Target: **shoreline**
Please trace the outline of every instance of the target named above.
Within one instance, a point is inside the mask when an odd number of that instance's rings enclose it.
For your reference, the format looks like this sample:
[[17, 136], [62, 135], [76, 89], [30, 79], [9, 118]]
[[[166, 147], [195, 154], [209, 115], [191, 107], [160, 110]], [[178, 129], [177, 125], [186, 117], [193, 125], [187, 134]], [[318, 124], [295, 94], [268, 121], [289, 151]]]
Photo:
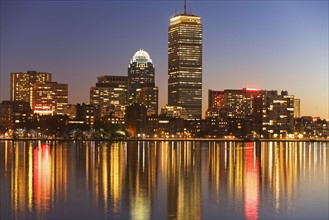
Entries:
[[94, 141], [99, 142], [123, 142], [146, 141], [175, 141], [173, 142], [182, 141], [188, 141], [207, 142], [211, 141], [216, 142], [329, 142], [329, 139], [315, 139], [311, 138], [299, 139], [242, 139], [234, 138], [236, 139], [214, 138], [156, 138], [122, 139], [106, 139], [108, 138], [100, 139], [73, 139], [51, 138], [52, 139], [45, 138], [0, 138], [0, 141], [14, 141], [12, 142], [21, 141], [47, 141], [52, 142], [56, 141], [65, 142], [90, 142]]

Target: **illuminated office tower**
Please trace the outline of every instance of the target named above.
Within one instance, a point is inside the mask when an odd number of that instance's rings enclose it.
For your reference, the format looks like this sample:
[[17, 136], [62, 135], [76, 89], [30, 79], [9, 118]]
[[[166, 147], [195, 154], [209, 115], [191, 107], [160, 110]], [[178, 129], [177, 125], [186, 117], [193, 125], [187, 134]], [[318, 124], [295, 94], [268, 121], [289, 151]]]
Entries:
[[125, 76], [109, 76], [105, 75], [107, 76], [102, 76], [98, 77], [98, 81], [95, 87], [90, 87], [90, 103], [94, 105], [100, 105], [102, 117], [111, 114], [115, 109], [117, 107], [125, 106], [128, 101], [128, 78]]
[[44, 114], [65, 114], [65, 112], [68, 107], [68, 84], [63, 84], [55, 82], [44, 82], [46, 83], [42, 83], [34, 84], [32, 88], [32, 108], [35, 113]]
[[25, 72], [15, 72], [11, 73], [11, 100], [14, 101], [23, 101], [28, 102], [32, 107], [32, 90], [33, 84], [42, 83], [48, 82], [51, 81], [52, 75], [51, 73], [42, 72], [30, 71]]
[[189, 119], [196, 119], [201, 118], [202, 104], [202, 25], [200, 21], [200, 16], [186, 13], [186, 4], [184, 9], [185, 9], [183, 14], [178, 14], [170, 19], [170, 25], [168, 29], [168, 104], [171, 106], [179, 106], [183, 107], [187, 110]]
[[251, 117], [254, 111], [253, 101], [255, 97], [256, 97], [263, 92], [262, 91], [257, 89], [251, 88], [244, 88], [241, 90], [236, 90], [230, 89], [224, 90], [224, 108], [225, 106], [227, 112], [227, 116], [231, 118], [242, 118], [240, 119]]
[[287, 134], [293, 133], [294, 117], [294, 95], [288, 95], [288, 91], [281, 91], [281, 95], [276, 91], [266, 91], [263, 95], [263, 102], [262, 119], [263, 133], [265, 137], [274, 138], [285, 138]]
[[[253, 134], [253, 131], [257, 128], [254, 128], [253, 121], [255, 117], [261, 118], [260, 106], [254, 104], [254, 100], [263, 92], [257, 89], [251, 88], [245, 88], [241, 90], [233, 90], [229, 89], [224, 91], [224, 104], [225, 116], [228, 123], [228, 132], [232, 134], [237, 137], [242, 137]], [[261, 119], [258, 120], [261, 121]]]
[[68, 107], [68, 84], [53, 82], [54, 86], [54, 93], [55, 91], [54, 97], [56, 106], [55, 113], [58, 114], [65, 114], [66, 110]]
[[154, 87], [155, 82], [154, 75], [155, 71], [153, 63], [148, 53], [140, 48], [134, 55], [131, 61], [130, 62], [128, 69], [129, 89], [129, 102], [131, 103], [135, 101], [136, 97], [136, 90], [143, 87]]

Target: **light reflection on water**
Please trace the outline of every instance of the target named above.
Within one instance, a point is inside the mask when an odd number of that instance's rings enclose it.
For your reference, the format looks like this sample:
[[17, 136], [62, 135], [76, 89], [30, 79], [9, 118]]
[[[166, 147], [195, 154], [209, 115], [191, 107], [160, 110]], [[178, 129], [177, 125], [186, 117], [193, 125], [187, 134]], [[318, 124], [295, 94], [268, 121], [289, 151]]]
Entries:
[[243, 143], [225, 142], [191, 142], [187, 141], [175, 142], [148, 142], [144, 141], [112, 143], [106, 142], [63, 143], [55, 142], [44, 143], [38, 142], [20, 142], [2, 141], [0, 145], [0, 178], [1, 188], [0, 219], [51, 218], [120, 218], [144, 219], [161, 218], [179, 219], [240, 218], [251, 219], [274, 218], [328, 218], [329, 161], [328, 163], [329, 147], [328, 143], [284, 142]]

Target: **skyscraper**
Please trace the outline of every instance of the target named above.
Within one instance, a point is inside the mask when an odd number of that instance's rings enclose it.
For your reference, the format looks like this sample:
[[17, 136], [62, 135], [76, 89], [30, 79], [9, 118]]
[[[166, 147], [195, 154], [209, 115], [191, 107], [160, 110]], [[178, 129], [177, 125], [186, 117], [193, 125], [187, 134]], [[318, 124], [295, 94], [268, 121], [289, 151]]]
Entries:
[[186, 13], [186, 5], [185, 5], [183, 14], [178, 14], [170, 19], [170, 25], [168, 29], [168, 104], [172, 106], [179, 106], [183, 107], [187, 110], [189, 119], [194, 119], [201, 118], [202, 106], [202, 25], [200, 21], [200, 16]]
[[33, 84], [42, 83], [48, 82], [51, 81], [52, 75], [51, 73], [42, 72], [30, 71], [25, 72], [27, 73], [21, 72], [15, 72], [11, 73], [11, 100], [14, 101], [22, 101], [29, 102], [32, 107], [32, 92]]
[[155, 84], [154, 75], [155, 70], [151, 59], [148, 53], [140, 48], [134, 55], [131, 61], [130, 62], [128, 69], [129, 89], [129, 100], [131, 103], [135, 101], [136, 95], [136, 90], [143, 87], [154, 87]]
[[158, 114], [158, 87], [155, 86], [155, 71], [154, 66], [150, 57], [148, 53], [140, 48], [134, 55], [129, 65], [128, 71], [129, 87], [129, 102], [132, 103], [134, 102], [145, 105], [150, 113], [151, 114]]

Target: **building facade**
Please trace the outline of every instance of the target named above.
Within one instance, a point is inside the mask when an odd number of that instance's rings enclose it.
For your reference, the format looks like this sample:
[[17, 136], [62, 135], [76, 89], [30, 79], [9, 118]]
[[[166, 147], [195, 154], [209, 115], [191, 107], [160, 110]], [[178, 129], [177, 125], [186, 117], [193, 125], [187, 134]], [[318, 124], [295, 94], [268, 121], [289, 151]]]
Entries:
[[300, 99], [295, 98], [294, 101], [294, 117], [297, 118], [301, 117], [300, 112]]
[[147, 131], [147, 109], [145, 105], [136, 103], [127, 106], [126, 109], [126, 122], [125, 120], [126, 127], [128, 134], [129, 137], [142, 137], [146, 135]]
[[292, 134], [294, 129], [294, 95], [288, 95], [288, 91], [282, 91], [279, 95], [277, 91], [264, 91], [263, 97], [262, 118], [262, 134], [264, 137], [275, 138], [285, 138], [288, 134]]
[[56, 114], [63, 115], [68, 107], [68, 84], [64, 84], [55, 82], [46, 82], [44, 83], [39, 83], [33, 84], [32, 91], [32, 108], [35, 113], [42, 114]]
[[32, 108], [32, 89], [34, 84], [36, 84], [48, 82], [52, 80], [52, 75], [51, 73], [41, 72], [32, 71], [28, 71], [26, 72], [15, 72], [11, 73], [11, 94], [10, 92], [11, 101], [24, 101], [30, 103], [30, 104]]
[[3, 101], [0, 105], [0, 128], [12, 129], [21, 128], [27, 128], [31, 123], [33, 119], [33, 112], [28, 102], [22, 101]]
[[102, 76], [98, 77], [98, 81], [95, 87], [90, 87], [90, 103], [93, 105], [99, 105], [101, 110], [101, 115], [104, 116], [112, 114], [116, 107], [120, 107], [125, 106], [128, 102], [128, 77], [124, 76], [111, 76], [105, 75], [107, 76]]
[[95, 127], [95, 123], [99, 122], [101, 118], [101, 110], [99, 106], [97, 105], [87, 104], [83, 103], [81, 104], [77, 104], [76, 107], [76, 120], [81, 121], [82, 121], [91, 128]]
[[257, 89], [251, 88], [244, 88], [241, 90], [234, 90], [230, 89], [224, 90], [224, 106], [227, 112], [227, 116], [231, 118], [248, 118], [252, 116], [253, 112], [253, 101], [254, 97], [257, 97], [261, 92], [262, 91]]
[[136, 102], [142, 104], [146, 106], [148, 110], [148, 115], [153, 115], [151, 114], [158, 115], [158, 87], [154, 87], [156, 86], [152, 87], [143, 87], [136, 89]]
[[206, 111], [205, 117], [215, 117], [220, 116], [220, 112], [223, 110], [224, 106], [224, 91], [218, 91], [209, 89], [208, 92], [208, 107]]
[[170, 19], [170, 25], [168, 29], [168, 104], [172, 106], [179, 106], [183, 107], [187, 110], [189, 119], [197, 119], [201, 118], [202, 110], [202, 25], [200, 21], [200, 17], [192, 14], [187, 14], [186, 11], [182, 14], [178, 14]]
[[217, 108], [215, 109], [220, 109], [224, 107], [224, 91], [218, 91], [209, 89], [208, 92], [208, 109]]

